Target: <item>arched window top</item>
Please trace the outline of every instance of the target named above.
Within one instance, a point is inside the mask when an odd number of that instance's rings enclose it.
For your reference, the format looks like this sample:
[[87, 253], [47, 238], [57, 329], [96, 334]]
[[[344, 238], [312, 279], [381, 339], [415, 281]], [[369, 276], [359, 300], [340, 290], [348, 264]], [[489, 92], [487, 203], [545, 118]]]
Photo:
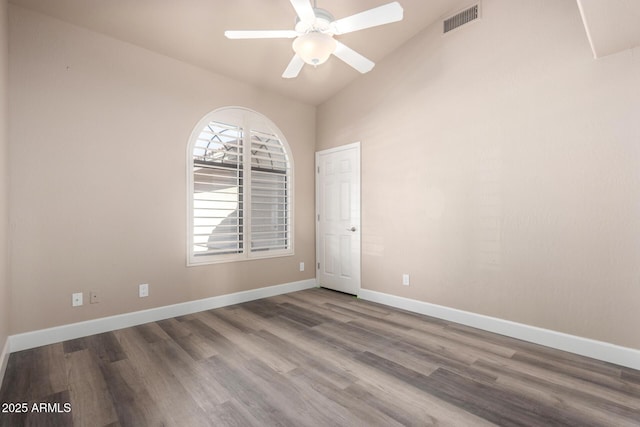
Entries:
[[208, 113], [196, 128], [200, 133], [193, 142], [193, 155], [203, 161], [209, 161], [223, 163], [233, 163], [238, 161], [239, 144], [246, 129], [250, 129], [251, 135], [251, 148], [252, 162], [256, 167], [283, 171], [291, 161], [288, 144], [275, 125], [266, 117], [256, 112], [247, 109], [236, 107], [229, 107]]
[[192, 133], [188, 147], [189, 193], [189, 264], [198, 264], [293, 254], [292, 223], [293, 219], [292, 206], [293, 163], [289, 147], [281, 132], [268, 118], [254, 111], [237, 107], [228, 107], [211, 112], [200, 121]]

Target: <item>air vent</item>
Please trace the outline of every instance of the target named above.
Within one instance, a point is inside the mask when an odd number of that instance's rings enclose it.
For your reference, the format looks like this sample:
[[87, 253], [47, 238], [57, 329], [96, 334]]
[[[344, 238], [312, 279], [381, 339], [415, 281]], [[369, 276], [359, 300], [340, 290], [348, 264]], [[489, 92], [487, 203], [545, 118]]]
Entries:
[[443, 35], [479, 18], [479, 3], [472, 6], [448, 18], [443, 21]]

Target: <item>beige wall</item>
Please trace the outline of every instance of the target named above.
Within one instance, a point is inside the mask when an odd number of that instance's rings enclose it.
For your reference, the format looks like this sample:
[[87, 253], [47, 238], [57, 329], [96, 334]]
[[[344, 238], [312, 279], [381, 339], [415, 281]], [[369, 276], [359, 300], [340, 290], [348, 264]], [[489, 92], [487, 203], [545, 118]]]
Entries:
[[[640, 53], [636, 50], [593, 61], [574, 0], [484, 0], [483, 20], [443, 38], [436, 27], [426, 30], [318, 110], [317, 127], [315, 109], [185, 64], [16, 7], [10, 7], [11, 143], [11, 334], [313, 277], [313, 269], [298, 273], [298, 262], [314, 263], [313, 184], [313, 150], [322, 149], [357, 141], [362, 141], [363, 287], [640, 349], [640, 339], [633, 326], [640, 322], [640, 214], [640, 205], [633, 196], [640, 191], [640, 123]], [[186, 268], [185, 147], [193, 125], [208, 111], [226, 105], [240, 105], [264, 113], [281, 128], [293, 149], [296, 167], [296, 256], [287, 258]], [[102, 303], [70, 308], [71, 292], [99, 290]], [[6, 336], [9, 291], [0, 285], [0, 340]], [[137, 284], [151, 283], [151, 297], [137, 299]], [[0, 219], [6, 224], [6, 200], [0, 196]], [[411, 273], [411, 287], [401, 287], [401, 273]], [[0, 257], [7, 252], [7, 238], [1, 238]], [[7, 129], [0, 110], [0, 132]], [[0, 53], [0, 66], [6, 66], [6, 55]], [[8, 140], [0, 136], [2, 154]]]
[[[318, 109], [317, 150], [358, 141], [362, 142], [362, 287], [639, 349], [640, 309], [640, 119], [640, 49], [594, 61], [574, 0], [484, 0], [483, 20], [442, 38], [438, 25], [423, 32], [365, 76]], [[402, 272], [411, 274], [411, 286], [401, 286]]]
[[7, 0], [0, 0], [0, 354], [4, 348], [9, 331], [9, 314], [10, 306], [8, 262], [8, 240], [7, 236], [8, 226], [8, 128], [8, 37]]
[[[314, 167], [315, 109], [130, 45], [14, 6], [10, 7], [11, 150], [12, 290], [11, 333], [16, 333], [240, 291], [315, 277], [313, 267], [299, 273], [299, 261], [314, 264]], [[267, 115], [283, 132], [292, 149], [295, 163], [295, 256], [264, 260], [186, 268], [186, 148], [188, 137], [199, 119], [211, 110], [230, 104], [250, 108]], [[99, 291], [101, 303], [71, 308], [71, 292]], [[141, 300], [136, 296], [139, 283], [150, 283], [150, 297]]]

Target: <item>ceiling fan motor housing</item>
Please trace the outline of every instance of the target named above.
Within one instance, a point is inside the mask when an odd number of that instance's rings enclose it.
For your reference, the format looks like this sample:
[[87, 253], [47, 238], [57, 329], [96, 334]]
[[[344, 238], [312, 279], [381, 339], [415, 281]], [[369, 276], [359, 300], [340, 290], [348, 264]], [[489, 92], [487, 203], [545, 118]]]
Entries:
[[323, 9], [319, 8], [314, 8], [313, 10], [316, 17], [315, 21], [311, 23], [307, 22], [302, 22], [299, 17], [296, 17], [295, 29], [297, 32], [304, 33], [315, 31], [324, 33], [326, 32], [330, 32], [331, 28], [331, 24], [334, 20], [333, 15], [329, 12]]

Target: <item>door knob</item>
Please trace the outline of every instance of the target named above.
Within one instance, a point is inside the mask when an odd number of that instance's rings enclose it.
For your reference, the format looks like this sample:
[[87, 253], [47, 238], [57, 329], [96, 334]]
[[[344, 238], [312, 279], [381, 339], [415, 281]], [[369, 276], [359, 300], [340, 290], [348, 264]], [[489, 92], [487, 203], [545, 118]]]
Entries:
[[355, 226], [351, 226], [353, 227], [347, 229], [348, 231], [355, 232], [357, 230]]

